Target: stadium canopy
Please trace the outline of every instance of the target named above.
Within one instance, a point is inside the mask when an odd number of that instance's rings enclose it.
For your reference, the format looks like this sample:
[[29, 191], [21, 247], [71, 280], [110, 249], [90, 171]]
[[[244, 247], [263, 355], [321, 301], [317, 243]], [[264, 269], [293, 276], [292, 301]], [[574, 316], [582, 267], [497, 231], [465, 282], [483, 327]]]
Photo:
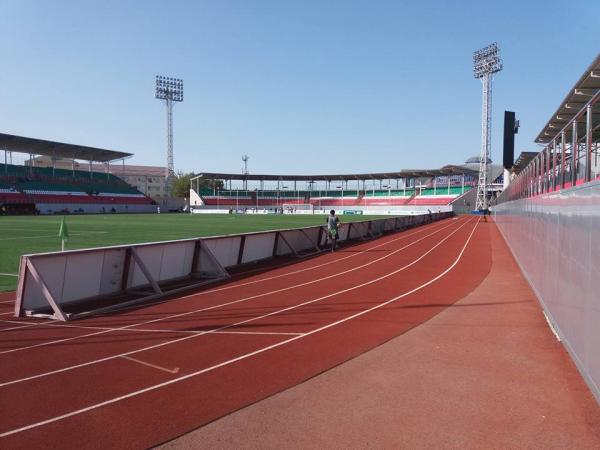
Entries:
[[328, 181], [351, 180], [375, 180], [396, 179], [419, 178], [429, 178], [441, 176], [460, 175], [477, 175], [478, 171], [462, 166], [448, 165], [439, 169], [407, 170], [403, 170], [395, 172], [356, 174], [307, 175], [276, 175], [212, 173], [199, 173], [192, 179], [223, 180], [262, 181]]
[[519, 174], [538, 154], [538, 152], [522, 152], [518, 157], [513, 165], [513, 169], [516, 174]]
[[[586, 70], [570, 91], [558, 108], [536, 138], [535, 143], [550, 143], [561, 131], [581, 110], [588, 102], [600, 89], [600, 52], [591, 65]], [[600, 113], [597, 109], [593, 111], [594, 121], [593, 127], [596, 127], [600, 121]]]
[[100, 162], [104, 163], [131, 157], [131, 153], [122, 152], [86, 146], [51, 141], [39, 139], [0, 133], [0, 150], [59, 158]]

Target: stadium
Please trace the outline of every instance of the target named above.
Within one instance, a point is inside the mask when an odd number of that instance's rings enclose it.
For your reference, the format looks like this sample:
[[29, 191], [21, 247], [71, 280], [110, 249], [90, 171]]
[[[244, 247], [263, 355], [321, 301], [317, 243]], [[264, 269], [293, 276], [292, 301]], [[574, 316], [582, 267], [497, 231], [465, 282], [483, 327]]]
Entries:
[[491, 160], [491, 78], [502, 69], [497, 43], [474, 52], [475, 77], [483, 80], [482, 139], [480, 155], [449, 155], [446, 163], [418, 169], [394, 167], [384, 173], [371, 166], [357, 173], [295, 173], [293, 160], [284, 158], [285, 173], [254, 173], [245, 165], [243, 171], [218, 171], [217, 156], [201, 160], [188, 174], [174, 171], [173, 105], [183, 101], [183, 80], [156, 76], [155, 95], [168, 109], [165, 167], [129, 163], [143, 158], [135, 153], [0, 132], [0, 429], [0, 448], [141, 448], [600, 448], [600, 281], [600, 54], [592, 55], [576, 81], [553, 98], [555, 108], [533, 142], [515, 156], [520, 112], [505, 111], [502, 165]]

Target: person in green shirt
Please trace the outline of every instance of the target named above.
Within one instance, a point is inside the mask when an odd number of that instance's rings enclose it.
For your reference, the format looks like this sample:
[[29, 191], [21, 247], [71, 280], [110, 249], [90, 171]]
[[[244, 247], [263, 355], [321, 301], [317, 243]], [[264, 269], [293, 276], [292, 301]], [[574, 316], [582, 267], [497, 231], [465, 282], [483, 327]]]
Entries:
[[331, 210], [329, 215], [326, 220], [327, 226], [327, 230], [328, 236], [332, 243], [331, 248], [331, 252], [335, 251], [337, 240], [339, 235], [339, 231], [341, 224], [339, 218], [335, 214], [335, 210]]

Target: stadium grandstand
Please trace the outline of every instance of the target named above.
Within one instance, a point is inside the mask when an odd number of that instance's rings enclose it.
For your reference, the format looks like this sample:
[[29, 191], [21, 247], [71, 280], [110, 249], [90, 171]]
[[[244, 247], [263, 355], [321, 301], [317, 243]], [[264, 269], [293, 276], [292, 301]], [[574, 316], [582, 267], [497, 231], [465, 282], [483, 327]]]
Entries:
[[[433, 209], [437, 211], [452, 211], [452, 203], [462, 199], [476, 183], [477, 167], [469, 167], [469, 160], [464, 166], [450, 165], [434, 170], [404, 170], [397, 172], [379, 173], [322, 175], [277, 175], [201, 173], [191, 179], [190, 194], [191, 213], [206, 213], [233, 210], [243, 212], [323, 213], [331, 209], [338, 209], [347, 214], [390, 214], [401, 215], [418, 213]], [[490, 178], [501, 183], [502, 169], [490, 164]], [[249, 188], [249, 183], [256, 183], [256, 189]]]
[[[108, 172], [122, 180], [153, 200], [159, 205], [172, 204], [174, 199], [168, 197], [167, 182], [166, 173], [167, 169], [163, 166], [151, 166], [126, 164], [127, 157], [118, 164], [109, 165], [101, 163], [92, 163], [92, 171], [104, 173]], [[36, 167], [53, 167], [58, 169], [77, 170], [81, 170], [85, 172], [89, 172], [89, 164], [85, 162], [73, 161], [69, 159], [45, 156], [39, 156], [25, 161], [25, 165], [32, 165]]]
[[[149, 197], [110, 172], [110, 164], [131, 157], [129, 153], [4, 134], [0, 134], [0, 147], [4, 152], [4, 162], [0, 167], [0, 214], [42, 214], [71, 213], [150, 212], [156, 210], [155, 202]], [[37, 168], [35, 155], [49, 157], [53, 161], [59, 159], [70, 159], [72, 164], [71, 170], [54, 166]], [[29, 164], [22, 165], [9, 164], [13, 152], [30, 154]], [[89, 171], [76, 170], [80, 160], [88, 161]], [[105, 172], [93, 170], [94, 162], [104, 164]]]
[[[66, 217], [1, 217], [0, 266], [0, 316], [0, 449], [275, 448], [600, 449], [600, 53], [575, 84], [534, 140], [542, 151], [524, 151], [514, 159], [515, 121], [506, 121], [503, 165], [488, 159], [491, 141], [491, 75], [502, 69], [501, 61], [488, 58], [498, 49], [495, 43], [474, 53], [489, 69], [484, 82], [482, 153], [464, 162], [436, 168], [366, 173], [311, 175], [231, 173], [199, 171], [189, 177], [189, 214], [107, 215]], [[182, 80], [160, 76], [156, 78], [176, 91], [158, 91], [167, 104], [168, 136], [167, 168], [125, 165], [130, 153], [0, 134], [4, 163], [0, 165], [0, 214], [127, 213], [161, 212], [144, 176], [164, 184], [163, 195], [168, 199], [173, 173], [172, 101], [183, 100]], [[24, 165], [13, 164], [12, 152], [29, 156]], [[187, 190], [187, 175], [178, 180], [178, 195]], [[443, 20], [458, 29], [449, 12]], [[529, 87], [540, 83], [540, 78], [530, 77]]]

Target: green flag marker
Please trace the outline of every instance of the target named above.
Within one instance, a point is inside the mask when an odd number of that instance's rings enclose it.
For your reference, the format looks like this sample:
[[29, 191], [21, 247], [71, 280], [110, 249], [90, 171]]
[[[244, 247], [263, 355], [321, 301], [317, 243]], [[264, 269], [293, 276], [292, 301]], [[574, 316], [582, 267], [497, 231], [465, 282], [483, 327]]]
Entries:
[[65, 243], [69, 236], [67, 225], [65, 219], [65, 217], [63, 216], [60, 227], [58, 235], [62, 242], [62, 251], [64, 251]]

